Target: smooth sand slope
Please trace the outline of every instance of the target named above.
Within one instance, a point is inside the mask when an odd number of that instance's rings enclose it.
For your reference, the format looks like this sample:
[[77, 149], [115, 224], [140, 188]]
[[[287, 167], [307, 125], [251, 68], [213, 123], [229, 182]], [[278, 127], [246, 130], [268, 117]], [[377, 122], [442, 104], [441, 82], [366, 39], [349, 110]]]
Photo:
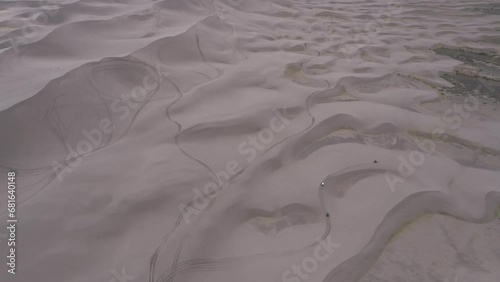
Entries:
[[[0, 1], [0, 181], [7, 184], [7, 171], [17, 171], [18, 234], [17, 275], [7, 274], [5, 263], [0, 269], [0, 280], [50, 282], [294, 281], [350, 282], [355, 281], [500, 281], [500, 236], [498, 232], [476, 231], [479, 223], [488, 222], [498, 230], [500, 195], [500, 7], [492, 1], [405, 1], [179, 0], [75, 0], [71, 1]], [[423, 258], [430, 255], [414, 251], [428, 243], [438, 252], [457, 251], [457, 255], [440, 256], [451, 263], [431, 268]], [[466, 240], [491, 238], [491, 252], [483, 251], [472, 260]], [[420, 220], [410, 229], [403, 226], [428, 213], [442, 213], [457, 219]], [[1, 222], [7, 221], [7, 200], [0, 201]], [[8, 254], [5, 241], [0, 243], [1, 254]], [[1, 189], [0, 196], [6, 200], [7, 190]]]

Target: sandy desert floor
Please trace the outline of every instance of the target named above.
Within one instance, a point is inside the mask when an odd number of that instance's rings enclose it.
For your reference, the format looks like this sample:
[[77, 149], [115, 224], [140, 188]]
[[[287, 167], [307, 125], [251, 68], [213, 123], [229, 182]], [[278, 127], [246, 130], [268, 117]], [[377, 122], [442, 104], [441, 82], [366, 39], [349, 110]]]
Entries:
[[[369, 282], [373, 281], [500, 282], [500, 5], [492, 0], [392, 0], [335, 1], [319, 0], [89, 0], [0, 1], [0, 221], [0, 254], [11, 255], [10, 237], [15, 236], [14, 261], [0, 266], [0, 281], [74, 282], [279, 281]], [[15, 194], [16, 233], [11, 233], [8, 201]], [[15, 183], [16, 191], [9, 190], [9, 181]]]

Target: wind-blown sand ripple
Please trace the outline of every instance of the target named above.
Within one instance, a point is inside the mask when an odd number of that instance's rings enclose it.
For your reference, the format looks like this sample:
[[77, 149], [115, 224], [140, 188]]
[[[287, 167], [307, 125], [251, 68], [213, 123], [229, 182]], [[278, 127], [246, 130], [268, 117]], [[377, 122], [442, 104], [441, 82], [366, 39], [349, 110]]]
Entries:
[[[48, 3], [37, 1], [0, 1], [0, 133], [0, 181], [6, 182], [6, 172], [14, 168], [18, 174], [18, 205], [22, 228], [19, 232], [19, 268], [16, 277], [0, 272], [1, 281], [119, 281], [115, 274], [124, 271], [136, 281], [162, 282], [181, 281], [360, 281], [375, 263], [387, 244], [401, 227], [425, 213], [444, 213], [468, 222], [493, 221], [500, 201], [500, 120], [498, 89], [500, 62], [498, 5], [490, 1], [396, 1], [190, 0], [82, 0]], [[291, 270], [309, 260], [328, 241], [327, 259], [318, 261], [301, 275]], [[470, 271], [468, 278], [488, 282], [496, 273], [488, 264], [479, 266], [488, 273]], [[6, 219], [6, 201], [0, 202], [0, 215]], [[26, 36], [28, 27], [35, 33]]]

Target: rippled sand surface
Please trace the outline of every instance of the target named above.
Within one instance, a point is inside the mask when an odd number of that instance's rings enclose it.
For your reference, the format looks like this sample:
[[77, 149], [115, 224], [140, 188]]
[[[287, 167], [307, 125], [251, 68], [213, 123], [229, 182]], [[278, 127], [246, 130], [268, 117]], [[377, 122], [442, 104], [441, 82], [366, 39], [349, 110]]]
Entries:
[[[494, 1], [407, 1], [177, 0], [98, 0], [0, 1], [0, 181], [7, 184], [7, 171], [17, 172], [17, 275], [8, 274], [5, 263], [1, 268], [0, 281], [74, 282], [269, 281], [297, 282], [304, 281], [344, 282], [357, 281], [500, 281], [500, 236], [498, 227], [500, 191], [500, 5]], [[447, 264], [428, 265], [434, 249]], [[2, 224], [7, 220], [7, 200], [0, 201]], [[7, 254], [6, 235], [0, 232], [0, 253]], [[434, 213], [447, 214], [424, 221], [416, 218]], [[7, 199], [7, 189], [0, 190], [0, 199]], [[492, 243], [474, 245], [475, 239]]]

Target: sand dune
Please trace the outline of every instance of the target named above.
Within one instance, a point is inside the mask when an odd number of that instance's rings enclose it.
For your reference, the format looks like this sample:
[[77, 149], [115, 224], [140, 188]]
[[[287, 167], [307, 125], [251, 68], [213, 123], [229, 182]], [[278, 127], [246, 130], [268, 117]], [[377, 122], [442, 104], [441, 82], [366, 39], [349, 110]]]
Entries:
[[[497, 229], [500, 198], [500, 68], [499, 5], [491, 1], [429, 1], [167, 0], [116, 0], [0, 1], [0, 181], [6, 184], [8, 171], [17, 172], [18, 239], [16, 275], [8, 274], [6, 265], [1, 267], [0, 280], [52, 282], [125, 281], [169, 282], [174, 281], [416, 281], [410, 269], [404, 276], [383, 257], [409, 240], [416, 245], [443, 240], [430, 223], [415, 225], [418, 230], [394, 243], [394, 236], [404, 225], [427, 213], [444, 213], [462, 222], [446, 227], [446, 238], [461, 240], [459, 225], [470, 234], [478, 223], [490, 222]], [[495, 244], [488, 256], [441, 266], [441, 273], [424, 273], [430, 281], [499, 281], [500, 244]], [[414, 269], [423, 269], [422, 256], [409, 250], [398, 258], [414, 261]], [[8, 218], [7, 200], [1, 200], [0, 214], [5, 223]], [[468, 245], [451, 245], [458, 253], [475, 251]], [[8, 254], [8, 245], [0, 242], [1, 253]], [[7, 189], [0, 190], [1, 199], [7, 199]]]

